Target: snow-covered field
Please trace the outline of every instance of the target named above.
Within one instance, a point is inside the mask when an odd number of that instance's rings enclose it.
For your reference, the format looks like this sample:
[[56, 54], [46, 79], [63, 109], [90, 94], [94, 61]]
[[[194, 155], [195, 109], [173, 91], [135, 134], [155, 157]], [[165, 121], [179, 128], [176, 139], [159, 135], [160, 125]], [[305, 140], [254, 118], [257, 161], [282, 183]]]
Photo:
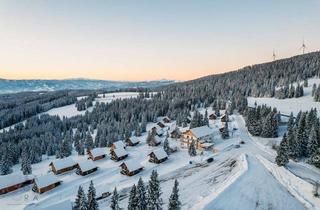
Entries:
[[314, 79], [309, 79], [308, 82], [308, 87], [304, 87], [304, 95], [303, 97], [295, 98], [282, 99], [270, 98], [265, 98], [267, 97], [262, 98], [248, 97], [248, 105], [250, 106], [254, 106], [255, 102], [259, 105], [261, 105], [265, 104], [272, 107], [276, 107], [282, 114], [290, 115], [291, 111], [295, 116], [300, 110], [304, 111], [308, 111], [312, 108], [317, 108], [318, 112], [318, 116], [319, 115], [320, 107], [320, 103], [313, 100], [312, 93], [312, 88], [313, 84], [320, 84], [320, 79]]

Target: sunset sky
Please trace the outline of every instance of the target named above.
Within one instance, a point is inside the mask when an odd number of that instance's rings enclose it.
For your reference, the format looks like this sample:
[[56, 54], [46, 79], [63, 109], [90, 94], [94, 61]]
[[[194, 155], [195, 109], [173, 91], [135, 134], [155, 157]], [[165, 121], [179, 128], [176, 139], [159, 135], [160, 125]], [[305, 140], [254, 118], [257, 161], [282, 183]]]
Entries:
[[32, 0], [28, 1], [0, 0], [0, 78], [13, 79], [50, 79], [83, 78], [115, 80], [149, 80], [164, 79], [186, 80], [217, 73], [233, 70], [248, 65], [271, 61], [273, 49], [279, 58], [289, 57], [301, 53], [300, 47], [304, 38], [307, 46], [307, 51], [320, 50], [320, 0], [270, 0], [264, 1], [258, 0], [252, 1], [198, 0], [142, 0], [134, 1], [116, 0], [112, 1], [104, 0]]

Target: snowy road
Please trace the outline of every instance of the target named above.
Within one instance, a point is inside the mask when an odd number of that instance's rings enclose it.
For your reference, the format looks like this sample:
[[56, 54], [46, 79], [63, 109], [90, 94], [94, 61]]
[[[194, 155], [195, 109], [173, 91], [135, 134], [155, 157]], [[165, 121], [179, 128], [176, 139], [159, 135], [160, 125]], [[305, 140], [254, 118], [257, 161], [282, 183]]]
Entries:
[[306, 208], [297, 200], [283, 187], [279, 183], [261, 164], [255, 157], [249, 155], [247, 159], [248, 161], [248, 171], [240, 177], [237, 181], [224, 191], [214, 200], [210, 203], [204, 208], [205, 210], [220, 209], [236, 209], [240, 210], [257, 209], [276, 209], [283, 210], [281, 209], [301, 210]]

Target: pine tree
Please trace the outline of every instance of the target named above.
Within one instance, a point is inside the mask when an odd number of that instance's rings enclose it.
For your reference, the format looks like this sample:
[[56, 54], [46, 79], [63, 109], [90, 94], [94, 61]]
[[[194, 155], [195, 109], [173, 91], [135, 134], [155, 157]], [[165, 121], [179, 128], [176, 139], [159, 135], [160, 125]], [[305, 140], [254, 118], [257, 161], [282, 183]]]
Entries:
[[196, 156], [197, 155], [196, 148], [195, 143], [196, 145], [195, 140], [192, 140], [191, 144], [189, 145], [188, 152], [190, 156]]
[[32, 169], [30, 159], [29, 160], [27, 149], [23, 149], [21, 156], [21, 171], [22, 171], [24, 175], [28, 175], [32, 173]]
[[110, 208], [113, 210], [120, 210], [119, 204], [118, 203], [119, 199], [119, 195], [117, 191], [117, 188], [114, 188], [113, 195], [112, 195]]
[[6, 158], [6, 157], [5, 153], [0, 160], [0, 175], [6, 175], [12, 173], [12, 170]]
[[168, 210], [180, 210], [181, 208], [181, 203], [179, 199], [179, 187], [178, 189], [179, 184], [177, 180], [175, 180], [173, 189], [169, 199]]
[[168, 137], [166, 137], [164, 141], [163, 148], [164, 150], [167, 154], [168, 156], [170, 154], [170, 150]]
[[137, 189], [137, 210], [146, 210], [147, 208], [146, 195], [146, 191], [143, 180], [142, 179], [141, 177], [138, 182]]
[[98, 204], [96, 200], [96, 191], [92, 181], [91, 180], [90, 185], [88, 191], [88, 210], [98, 210], [99, 208], [98, 209]]
[[288, 155], [287, 138], [285, 133], [282, 140], [283, 141], [281, 141], [279, 149], [278, 148], [276, 159], [275, 159], [278, 166], [284, 166], [289, 162]]
[[158, 173], [154, 170], [153, 169], [148, 185], [148, 195], [147, 206], [148, 210], [157, 210], [161, 209], [162, 203], [162, 201], [160, 197], [161, 195], [160, 183], [158, 179]]
[[225, 139], [229, 138], [229, 135], [228, 122], [225, 122], [225, 124], [223, 128], [222, 134], [222, 138]]
[[136, 185], [133, 185], [130, 192], [128, 204], [128, 210], [136, 210], [138, 205], [137, 190]]
[[82, 187], [80, 186], [79, 185], [77, 196], [75, 201], [74, 208], [76, 210], [88, 210], [87, 203], [86, 195], [85, 194]]
[[85, 143], [85, 148], [87, 151], [93, 149], [94, 144], [93, 139], [89, 132], [88, 132], [86, 136]]
[[320, 168], [320, 149], [317, 149], [317, 150], [313, 155], [311, 158], [310, 162], [315, 166], [319, 168]]
[[317, 126], [313, 125], [311, 130], [310, 133], [308, 141], [307, 148], [308, 157], [312, 157], [315, 152], [316, 152], [319, 147], [318, 136], [317, 132], [316, 127]]

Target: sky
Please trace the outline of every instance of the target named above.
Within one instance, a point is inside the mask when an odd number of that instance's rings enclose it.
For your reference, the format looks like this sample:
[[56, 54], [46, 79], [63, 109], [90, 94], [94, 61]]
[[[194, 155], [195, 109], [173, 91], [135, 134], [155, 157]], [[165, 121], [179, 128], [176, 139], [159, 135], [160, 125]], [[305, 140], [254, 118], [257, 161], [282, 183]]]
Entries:
[[13, 79], [56, 79], [81, 78], [134, 81], [163, 79], [184, 80], [194, 79], [202, 76], [230, 71], [249, 65], [271, 61], [273, 50], [279, 59], [302, 53], [301, 46], [304, 39], [308, 52], [320, 49], [320, 0], [270, 0], [266, 1], [256, 0], [192, 0], [116, 0], [112, 1], [106, 0], [31, 0], [27, 1], [11, 0], [0, 0], [0, 78]]

